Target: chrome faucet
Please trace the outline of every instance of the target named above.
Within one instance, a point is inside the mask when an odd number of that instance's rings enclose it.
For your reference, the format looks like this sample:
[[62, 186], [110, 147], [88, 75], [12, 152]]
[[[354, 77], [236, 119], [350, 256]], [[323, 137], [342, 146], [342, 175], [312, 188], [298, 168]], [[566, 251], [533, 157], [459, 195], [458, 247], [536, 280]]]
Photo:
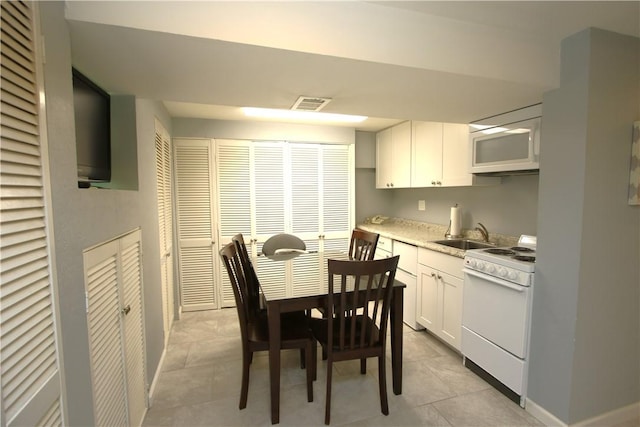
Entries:
[[489, 242], [489, 233], [485, 226], [481, 223], [478, 223], [478, 226], [480, 227], [476, 227], [475, 230], [479, 232], [482, 236], [484, 242]]

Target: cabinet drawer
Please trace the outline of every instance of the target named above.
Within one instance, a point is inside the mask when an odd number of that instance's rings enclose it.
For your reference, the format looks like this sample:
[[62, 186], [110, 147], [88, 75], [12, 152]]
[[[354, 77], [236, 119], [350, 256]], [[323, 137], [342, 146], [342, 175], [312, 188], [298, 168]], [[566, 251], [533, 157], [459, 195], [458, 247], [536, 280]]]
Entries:
[[397, 241], [393, 241], [393, 255], [400, 255], [399, 263], [398, 268], [407, 272], [415, 276], [417, 272], [417, 247], [412, 245]]
[[391, 253], [393, 252], [393, 243], [392, 239], [386, 237], [380, 236], [378, 240], [376, 251], [385, 251]]
[[463, 270], [463, 259], [454, 256], [423, 248], [418, 248], [418, 262], [421, 264], [426, 265], [459, 278], [463, 278], [462, 268]]

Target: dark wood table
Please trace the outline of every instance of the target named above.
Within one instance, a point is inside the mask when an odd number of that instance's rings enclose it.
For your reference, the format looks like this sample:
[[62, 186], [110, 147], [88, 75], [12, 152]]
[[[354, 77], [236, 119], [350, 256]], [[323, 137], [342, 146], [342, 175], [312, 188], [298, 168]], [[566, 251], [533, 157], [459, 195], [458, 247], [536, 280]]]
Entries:
[[[280, 336], [281, 332], [280, 317], [281, 313], [315, 308], [327, 305], [327, 259], [349, 259], [348, 254], [341, 252], [320, 252], [301, 254], [254, 258], [253, 262], [256, 267], [261, 284], [263, 296], [268, 311], [269, 327], [269, 352], [271, 403], [271, 416], [272, 424], [279, 424], [280, 384]], [[403, 335], [403, 293], [406, 286], [397, 280], [394, 285], [390, 315], [393, 393], [399, 395], [402, 391], [402, 357]], [[277, 276], [277, 280], [285, 276], [282, 271], [288, 271], [292, 278], [293, 292], [294, 296], [284, 296], [281, 288], [270, 288], [269, 283], [275, 283], [273, 275]], [[301, 285], [297, 286], [299, 276]]]

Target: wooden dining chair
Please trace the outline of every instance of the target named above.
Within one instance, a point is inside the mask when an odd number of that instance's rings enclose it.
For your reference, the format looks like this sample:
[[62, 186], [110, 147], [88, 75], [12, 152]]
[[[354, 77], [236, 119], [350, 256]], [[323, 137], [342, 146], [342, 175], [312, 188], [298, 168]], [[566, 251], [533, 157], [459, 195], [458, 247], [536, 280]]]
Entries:
[[327, 381], [325, 415], [325, 425], [330, 423], [331, 392], [333, 363], [341, 361], [378, 357], [378, 377], [381, 410], [384, 415], [389, 414], [386, 385], [386, 366], [385, 359], [386, 335], [390, 309], [392, 292], [399, 256], [389, 258], [361, 261], [328, 259], [328, 317], [321, 319], [312, 319], [311, 325], [314, 336], [327, 350]]
[[[352, 232], [348, 251], [350, 259], [357, 260], [373, 260], [375, 255], [379, 234], [355, 228]], [[327, 313], [325, 307], [318, 307], [317, 309], [321, 314], [323, 318], [327, 318]], [[362, 359], [361, 368], [362, 373], [366, 373], [366, 359]], [[322, 356], [323, 360], [327, 360], [327, 352], [324, 346], [322, 348]]]
[[[268, 321], [267, 317], [260, 314], [259, 310], [252, 306], [241, 258], [240, 253], [235, 243], [231, 242], [223, 247], [219, 252], [229, 276], [235, 299], [241, 333], [242, 349], [242, 379], [239, 409], [244, 409], [247, 403], [250, 368], [253, 353], [260, 351], [269, 351], [269, 344]], [[313, 402], [313, 382], [316, 368], [313, 356], [316, 350], [316, 342], [312, 334], [308, 323], [281, 322], [281, 349], [303, 349], [306, 359], [305, 364], [306, 368], [307, 396], [309, 402]]]
[[[238, 233], [232, 237], [232, 241], [238, 250], [247, 284], [248, 294], [252, 307], [256, 310], [257, 315], [267, 317], [267, 309], [260, 306], [260, 284], [258, 276], [253, 266], [242, 234]], [[290, 323], [294, 324], [298, 323], [302, 324], [308, 322], [308, 315], [305, 310], [299, 311], [281, 313], [281, 323], [285, 325]], [[300, 365], [303, 370], [306, 366], [306, 360], [305, 349], [300, 349]], [[317, 356], [313, 353], [314, 363]], [[316, 379], [314, 371], [314, 380]]]
[[378, 233], [370, 232], [356, 228], [352, 231], [349, 248], [349, 257], [355, 260], [373, 260], [379, 237]]

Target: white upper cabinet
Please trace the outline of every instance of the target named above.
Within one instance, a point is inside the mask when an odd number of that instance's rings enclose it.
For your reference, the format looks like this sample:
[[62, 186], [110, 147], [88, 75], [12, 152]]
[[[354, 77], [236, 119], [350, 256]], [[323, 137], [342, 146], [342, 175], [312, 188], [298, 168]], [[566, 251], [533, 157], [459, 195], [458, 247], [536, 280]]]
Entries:
[[411, 122], [408, 121], [376, 133], [376, 188], [406, 188], [411, 186]]
[[423, 187], [438, 186], [442, 185], [443, 164], [442, 160], [443, 156], [443, 123], [435, 122], [412, 122], [412, 146], [411, 169], [412, 170], [411, 183], [411, 187]]
[[500, 184], [500, 178], [473, 175], [469, 171], [469, 151], [468, 128], [467, 124], [415, 121], [411, 121], [377, 132], [376, 188], [414, 188], [483, 185]]

